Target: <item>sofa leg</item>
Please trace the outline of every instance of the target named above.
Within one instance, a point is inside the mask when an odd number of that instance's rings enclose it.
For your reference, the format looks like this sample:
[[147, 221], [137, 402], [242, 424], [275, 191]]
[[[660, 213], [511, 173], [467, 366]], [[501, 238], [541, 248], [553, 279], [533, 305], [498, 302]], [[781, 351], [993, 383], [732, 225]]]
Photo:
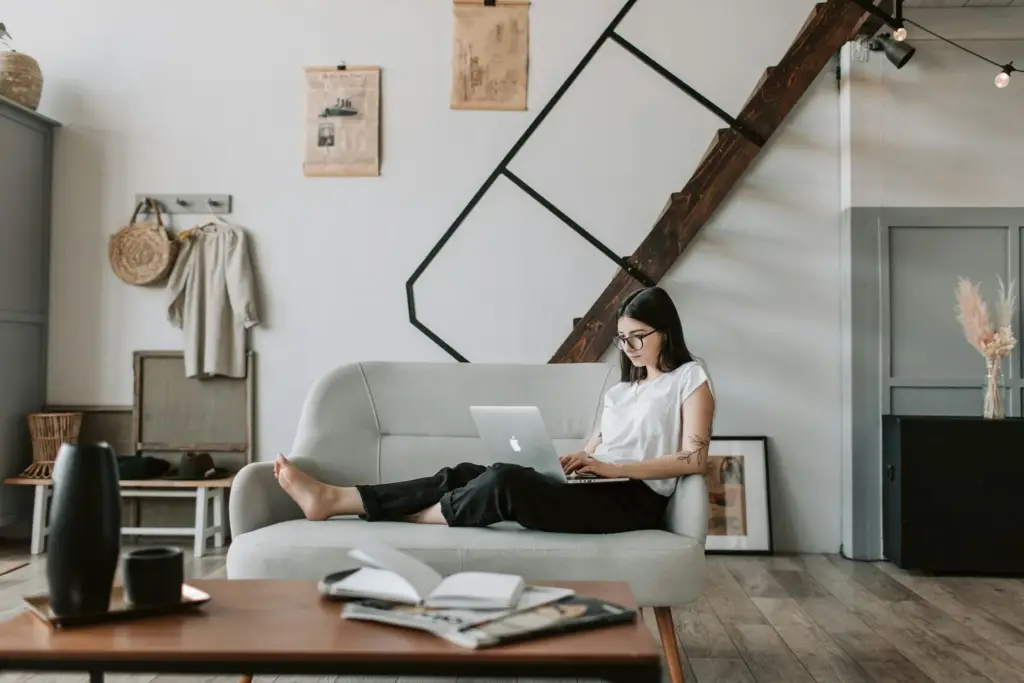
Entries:
[[239, 680], [238, 683], [252, 683], [253, 676], [251, 675], [244, 675], [244, 674], [239, 676]]
[[673, 620], [670, 607], [655, 607], [654, 611], [666, 662], [672, 683], [684, 683], [683, 669]]

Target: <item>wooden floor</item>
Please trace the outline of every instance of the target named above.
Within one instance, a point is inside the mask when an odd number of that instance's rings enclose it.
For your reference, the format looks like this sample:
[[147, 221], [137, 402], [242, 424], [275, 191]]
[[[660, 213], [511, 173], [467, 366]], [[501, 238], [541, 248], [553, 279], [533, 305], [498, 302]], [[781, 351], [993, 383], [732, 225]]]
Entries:
[[[691, 607], [674, 610], [688, 681], [799, 683], [803, 682], [956, 683], [1024, 681], [1024, 581], [1015, 579], [938, 577], [907, 573], [886, 563], [855, 563], [835, 556], [809, 555], [762, 558], [709, 556], [709, 578], [703, 597]], [[20, 611], [20, 595], [45, 590], [45, 560], [30, 558], [22, 548], [0, 547], [0, 573], [28, 560], [28, 565], [0, 576], [0, 620]], [[234, 683], [235, 678], [138, 675], [109, 677], [118, 683]], [[214, 578], [226, 576], [223, 553], [187, 561], [191, 577]], [[0, 683], [80, 683], [86, 676], [8, 673], [0, 675]], [[320, 679], [258, 678], [256, 683], [328, 683]], [[329, 683], [384, 681], [395, 683], [395, 678], [341, 678]], [[450, 683], [450, 679], [402, 678], [401, 683], [430, 680]], [[653, 634], [653, 614], [644, 614]]]

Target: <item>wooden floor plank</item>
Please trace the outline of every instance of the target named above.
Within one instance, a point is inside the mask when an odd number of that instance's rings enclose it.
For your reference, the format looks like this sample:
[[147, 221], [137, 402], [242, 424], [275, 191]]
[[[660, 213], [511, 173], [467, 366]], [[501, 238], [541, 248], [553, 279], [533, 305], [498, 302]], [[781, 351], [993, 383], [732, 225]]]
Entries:
[[767, 568], [764, 562], [757, 558], [749, 558], [737, 557], [728, 563], [729, 570], [746, 594], [750, 597], [779, 598], [788, 597], [788, 593]]
[[943, 637], [950, 643], [955, 654], [974, 668], [993, 681], [1002, 681], [1024, 683], [1024, 669], [1018, 661], [1003, 650], [954, 620], [950, 619], [934, 606], [919, 601], [901, 601], [894, 604], [892, 611], [906, 621], [923, 630], [930, 630]]
[[814, 683], [814, 679], [774, 628], [768, 624], [731, 624], [726, 627], [744, 661], [758, 683]]
[[804, 612], [793, 598], [752, 597], [754, 602], [817, 683], [872, 683], [872, 679], [865, 670], [808, 615]]
[[779, 555], [759, 557], [758, 559], [771, 571], [804, 571], [804, 567], [801, 560], [801, 556], [797, 554], [779, 554]]
[[690, 659], [696, 658], [712, 660], [719, 659], [728, 660], [739, 659], [739, 654], [725, 628], [712, 608], [706, 596], [701, 596], [693, 605], [672, 610], [679, 639], [686, 656]]
[[740, 624], [751, 625], [767, 625], [767, 622], [738, 582], [728, 569], [728, 560], [724, 558], [707, 558], [707, 579], [705, 591], [708, 601], [721, 623], [725, 626]]
[[880, 636], [833, 596], [816, 596], [795, 599], [799, 607], [836, 641], [844, 651], [868, 673], [876, 683], [933, 683], [932, 679], [922, 672], [891, 644]]
[[[900, 569], [886, 562], [881, 569], [919, 595], [930, 605], [939, 610], [941, 614], [932, 613], [933, 621], [940, 626], [949, 618], [961, 624], [968, 631], [982, 638], [996, 646], [1019, 663], [1024, 663], [1024, 631], [989, 613], [980, 607], [962, 600], [947, 586], [923, 575], [911, 573]], [[1007, 608], [1011, 609], [1023, 603], [1011, 601]]]
[[719, 659], [694, 658], [690, 660], [694, 675], [694, 682], [699, 683], [756, 683], [745, 662], [740, 658], [731, 659], [727, 658]]
[[964, 603], [974, 605], [996, 618], [1020, 631], [1024, 631], [1024, 600], [1018, 597], [1015, 591], [1002, 584], [979, 578], [967, 577], [943, 577], [934, 580], [940, 585], [945, 587]]
[[852, 561], [833, 554], [830, 558], [834, 566], [883, 601], [888, 602], [894, 602], [906, 600], [920, 600], [919, 596], [879, 569], [877, 563]]
[[825, 597], [830, 595], [826, 589], [808, 575], [804, 568], [798, 570], [786, 569], [768, 569], [774, 579], [785, 591], [787, 597], [796, 599], [812, 597]]
[[956, 654], [954, 645], [949, 640], [929, 629], [922, 629], [906, 621], [895, 614], [892, 608], [893, 603], [885, 601], [854, 578], [852, 574], [835, 564], [835, 559], [821, 556], [808, 556], [804, 560], [810, 574], [879, 635], [891, 644], [918, 668], [936, 681], [956, 681], [960, 683], [989, 683], [990, 680]]

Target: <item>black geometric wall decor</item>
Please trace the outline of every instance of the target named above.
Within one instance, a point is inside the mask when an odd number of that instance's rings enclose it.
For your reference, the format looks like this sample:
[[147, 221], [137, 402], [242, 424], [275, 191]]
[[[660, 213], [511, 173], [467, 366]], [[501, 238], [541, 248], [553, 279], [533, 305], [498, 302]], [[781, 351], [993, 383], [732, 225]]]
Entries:
[[470, 361], [434, 332], [417, 317], [414, 288], [417, 281], [498, 178], [503, 176], [536, 201], [632, 277], [646, 286], [652, 286], [657, 283], [625, 258], [616, 254], [588, 231], [509, 170], [508, 166], [532, 135], [539, 127], [600, 49], [610, 39], [717, 116], [738, 133], [759, 147], [764, 145], [764, 139], [651, 58], [616, 32], [619, 25], [638, 0], [626, 0], [623, 6], [569, 75], [488, 177], [408, 279], [406, 283], [406, 291], [410, 323], [460, 363]]

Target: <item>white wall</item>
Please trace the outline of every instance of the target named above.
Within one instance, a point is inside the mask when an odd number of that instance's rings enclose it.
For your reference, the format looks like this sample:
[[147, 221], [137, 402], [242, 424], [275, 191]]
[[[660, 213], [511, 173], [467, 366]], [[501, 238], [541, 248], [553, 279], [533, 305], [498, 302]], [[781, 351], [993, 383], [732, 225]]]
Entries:
[[[851, 172], [849, 205], [893, 207], [987, 207], [1020, 206], [1024, 198], [1020, 182], [1020, 113], [1024, 107], [1024, 76], [1017, 74], [1006, 89], [995, 88], [993, 79], [1000, 70], [912, 26], [908, 40], [918, 51], [902, 69], [896, 70], [881, 53], [870, 53], [867, 63], [851, 59], [849, 74], [851, 133], [846, 141]], [[908, 10], [908, 15], [924, 26], [1000, 63], [1024, 60], [1024, 8]]]
[[[236, 220], [250, 229], [265, 285], [266, 325], [257, 328], [259, 456], [288, 449], [305, 392], [331, 366], [359, 359], [449, 359], [407, 322], [404, 281], [621, 6], [621, 0], [535, 0], [532, 9], [530, 111], [523, 113], [453, 112], [448, 107], [451, 5], [441, 0], [299, 0], [289, 3], [181, 0], [164, 3], [13, 0], [4, 4], [4, 19], [24, 50], [38, 57], [47, 78], [41, 111], [62, 121], [56, 164], [49, 401], [78, 404], [130, 404], [132, 350], [180, 347], [177, 333], [166, 323], [163, 293], [124, 286], [109, 272], [105, 240], [131, 214], [133, 193], [218, 192], [234, 194]], [[692, 348], [709, 361], [719, 394], [718, 434], [765, 434], [773, 439], [772, 490], [777, 548], [833, 552], [839, 543], [840, 374], [838, 243], [839, 166], [838, 101], [830, 68], [826, 70], [743, 183], [663, 284], [676, 296]], [[614, 45], [607, 45], [511, 166], [514, 171], [621, 254], [629, 254], [692, 171], [721, 122]], [[545, 361], [607, 283], [615, 266], [504, 181], [499, 181], [422, 279], [416, 296], [421, 319], [472, 361]], [[738, 111], [766, 66], [777, 62], [808, 15], [813, 0], [776, 0], [766, 16], [759, 1], [640, 0], [620, 32], [729, 111]], [[373, 179], [307, 179], [302, 176], [303, 66], [343, 61], [384, 67], [383, 176]]]

